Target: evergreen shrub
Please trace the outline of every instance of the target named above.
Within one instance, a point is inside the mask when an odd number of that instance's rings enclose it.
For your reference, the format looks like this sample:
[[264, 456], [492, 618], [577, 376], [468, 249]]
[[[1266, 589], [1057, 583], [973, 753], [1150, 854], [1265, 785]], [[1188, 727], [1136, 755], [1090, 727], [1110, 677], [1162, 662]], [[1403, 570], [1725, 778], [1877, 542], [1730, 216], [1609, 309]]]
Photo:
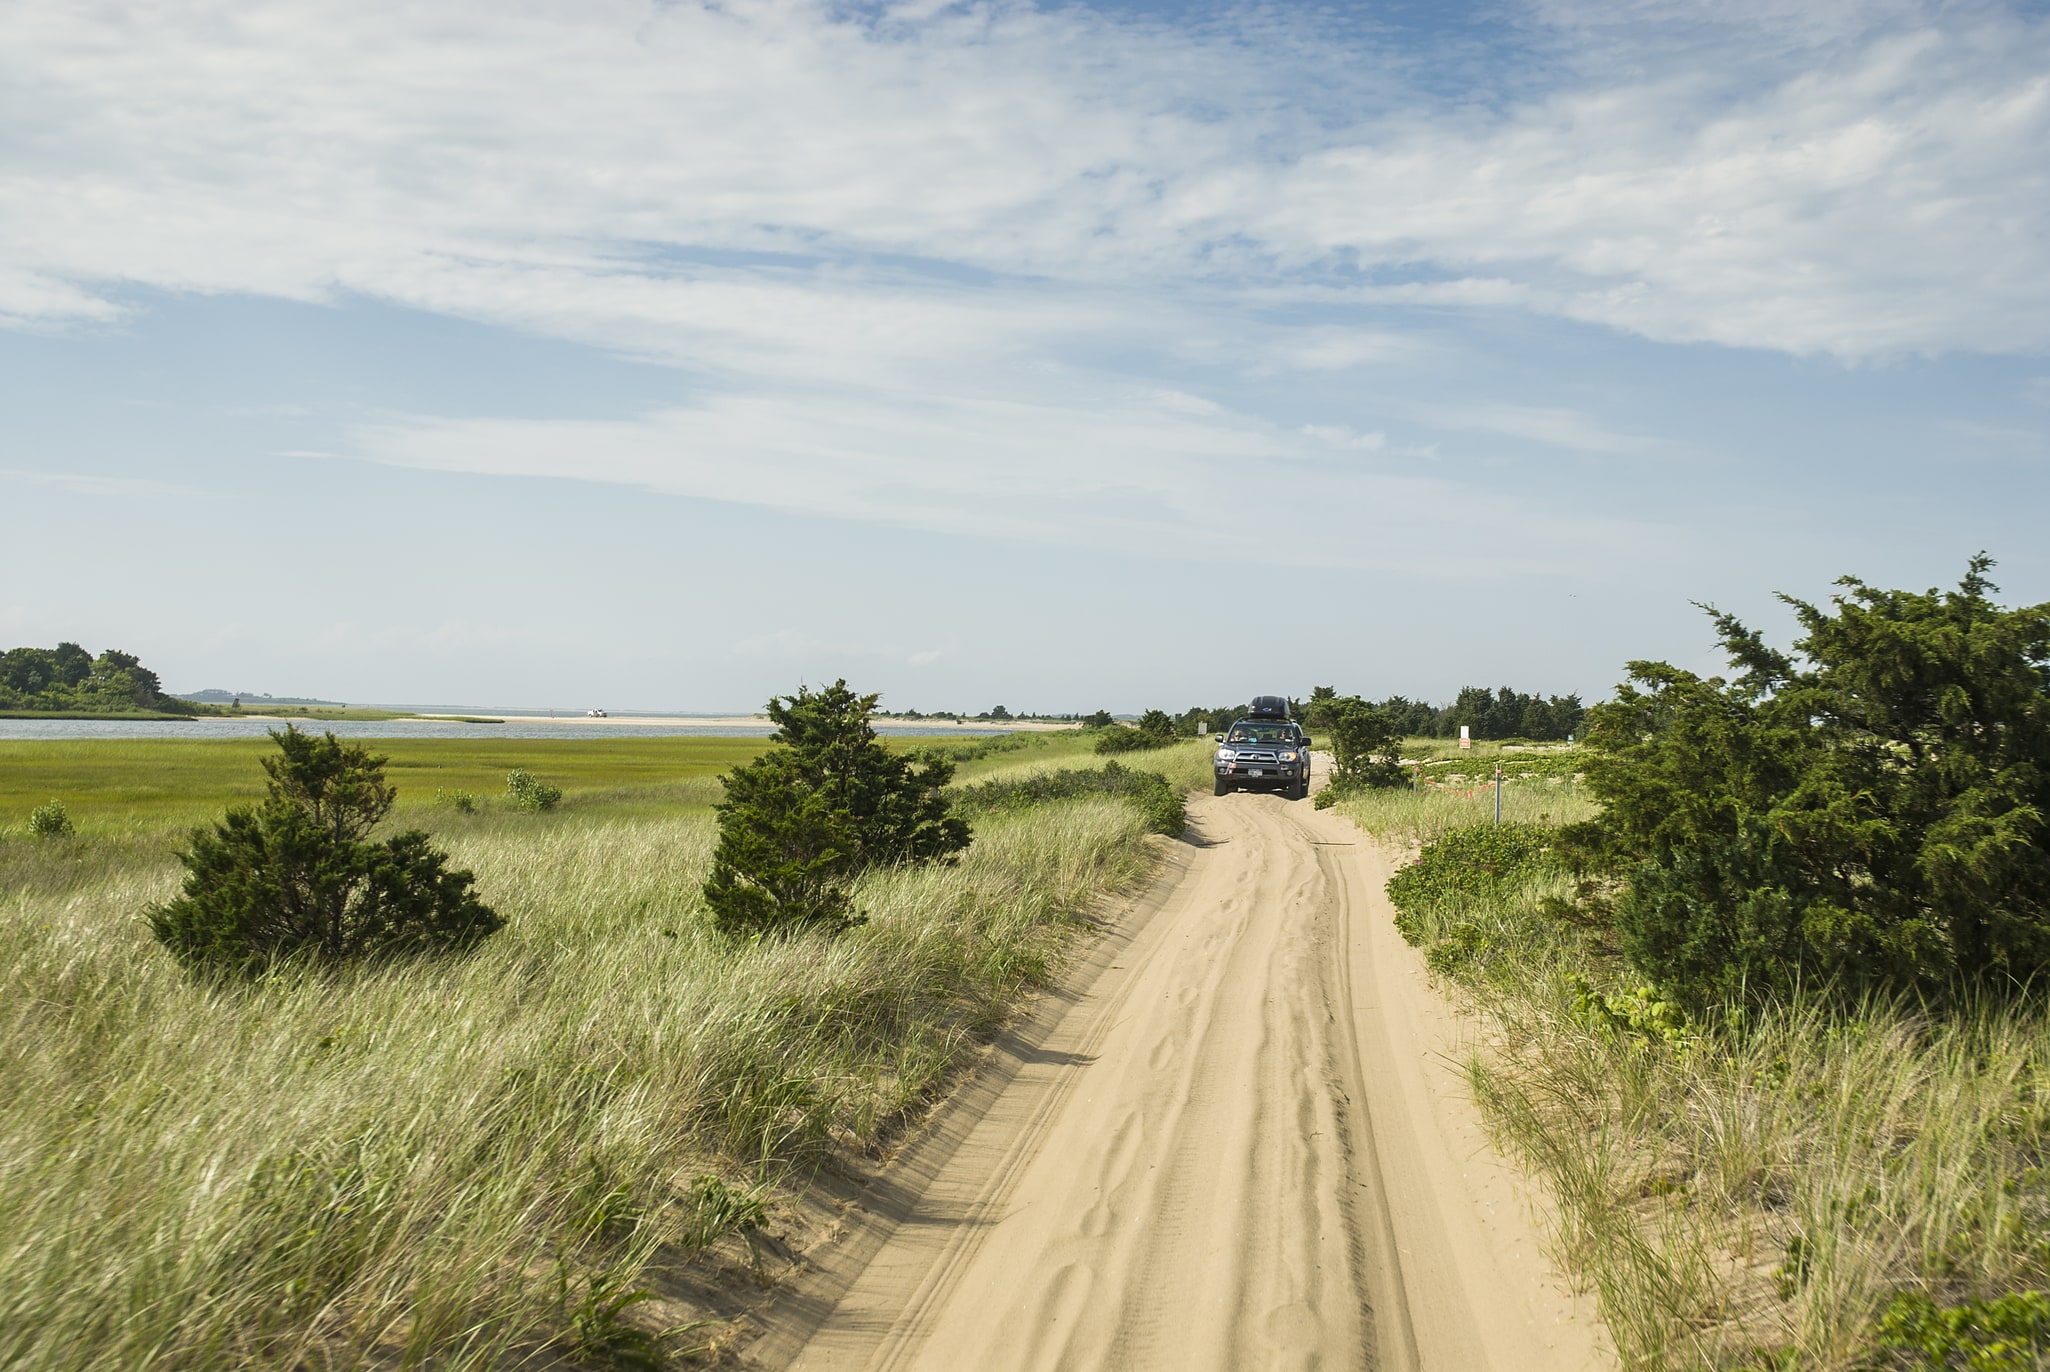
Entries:
[[153, 932], [172, 954], [192, 968], [242, 974], [260, 972], [281, 959], [302, 955], [325, 963], [370, 956], [452, 951], [468, 947], [501, 927], [504, 920], [474, 896], [472, 872], [452, 868], [423, 832], [408, 831], [374, 842], [367, 835], [390, 811], [396, 794], [383, 777], [384, 758], [329, 734], [317, 739], [291, 726], [271, 733], [280, 755], [262, 759], [269, 781], [261, 806], [230, 810], [213, 832], [198, 829], [180, 860], [187, 873], [180, 895], [147, 913]]
[[1629, 960], [1692, 1011], [1759, 1004], [1825, 985], [1844, 997], [1904, 992], [1941, 1000], [1975, 989], [2040, 987], [2050, 969], [2050, 604], [2007, 610], [1991, 601], [1990, 559], [1978, 556], [1956, 591], [1888, 592], [1848, 577], [1828, 609], [1785, 597], [1806, 633], [1786, 655], [1732, 617], [1710, 610], [1734, 676], [1708, 679], [1661, 662], [1634, 662], [1615, 699], [1591, 710], [1581, 763], [1602, 812], [1561, 832], [1582, 873], [1581, 915], [1611, 929]]
[[951, 813], [939, 790], [952, 778], [954, 763], [941, 754], [896, 755], [884, 747], [868, 722], [879, 696], [857, 695], [841, 679], [830, 688], [771, 699], [766, 710], [779, 727], [772, 739], [781, 746], [726, 776], [724, 800], [716, 808], [720, 834], [704, 895], [716, 929], [748, 940], [803, 931], [838, 932], [859, 921], [847, 891], [860, 872], [880, 865], [948, 861], [971, 841], [967, 824]]

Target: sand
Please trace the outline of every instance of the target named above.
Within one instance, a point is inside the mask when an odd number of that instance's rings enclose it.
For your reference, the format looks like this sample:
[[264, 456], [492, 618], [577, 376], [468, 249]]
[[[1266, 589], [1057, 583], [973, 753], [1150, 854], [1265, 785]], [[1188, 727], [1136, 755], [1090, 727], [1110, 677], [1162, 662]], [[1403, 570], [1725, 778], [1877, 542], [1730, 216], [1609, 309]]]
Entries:
[[840, 1243], [814, 1251], [815, 1277], [777, 1312], [747, 1358], [752, 1365], [809, 1369], [1204, 1369], [1361, 1367], [1562, 1372], [1615, 1366], [1587, 1301], [1570, 1295], [1548, 1266], [1531, 1210], [1541, 1199], [1492, 1152], [1462, 1083], [1463, 1027], [1395, 931], [1383, 888], [1392, 860], [1348, 822], [1272, 796], [1241, 794], [1191, 802], [1192, 832], [1151, 896], [1130, 910], [1038, 1014], [1000, 1042], [987, 1067], [888, 1170]]

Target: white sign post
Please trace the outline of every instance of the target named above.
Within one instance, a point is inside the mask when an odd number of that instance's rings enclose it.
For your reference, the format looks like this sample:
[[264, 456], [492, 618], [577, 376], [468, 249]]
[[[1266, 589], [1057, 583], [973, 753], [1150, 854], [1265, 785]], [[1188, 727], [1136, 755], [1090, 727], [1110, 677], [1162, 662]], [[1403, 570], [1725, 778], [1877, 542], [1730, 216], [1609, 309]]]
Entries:
[[1471, 749], [1470, 725], [1461, 725], [1459, 735], [1459, 748], [1464, 749]]

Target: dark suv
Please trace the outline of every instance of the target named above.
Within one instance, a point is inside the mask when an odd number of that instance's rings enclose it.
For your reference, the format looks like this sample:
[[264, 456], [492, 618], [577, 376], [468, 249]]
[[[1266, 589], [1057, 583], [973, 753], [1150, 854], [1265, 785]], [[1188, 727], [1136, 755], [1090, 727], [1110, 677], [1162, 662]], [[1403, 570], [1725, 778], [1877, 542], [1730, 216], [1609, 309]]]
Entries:
[[1234, 723], [1229, 730], [1219, 736], [1214, 762], [1215, 794], [1220, 796], [1231, 790], [1253, 788], [1278, 790], [1288, 799], [1302, 799], [1308, 795], [1311, 739], [1289, 718], [1285, 697], [1255, 697], [1247, 716]]

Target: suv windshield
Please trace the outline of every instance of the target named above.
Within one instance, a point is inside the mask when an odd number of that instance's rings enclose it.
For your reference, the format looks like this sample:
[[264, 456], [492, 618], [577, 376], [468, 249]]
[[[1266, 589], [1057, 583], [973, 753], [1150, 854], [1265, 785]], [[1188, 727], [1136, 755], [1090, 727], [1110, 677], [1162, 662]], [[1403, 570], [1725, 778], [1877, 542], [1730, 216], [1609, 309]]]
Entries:
[[1232, 728], [1227, 739], [1227, 743], [1283, 744], [1293, 743], [1295, 738], [1293, 727], [1287, 724], [1239, 723]]

